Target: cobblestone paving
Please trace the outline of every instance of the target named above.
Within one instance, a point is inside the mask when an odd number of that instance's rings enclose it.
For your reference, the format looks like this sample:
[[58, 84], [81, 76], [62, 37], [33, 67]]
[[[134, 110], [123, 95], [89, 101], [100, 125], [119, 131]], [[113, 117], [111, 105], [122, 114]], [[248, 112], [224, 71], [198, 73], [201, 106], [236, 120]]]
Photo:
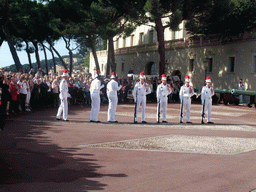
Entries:
[[89, 147], [112, 148], [119, 149], [142, 150], [151, 150], [167, 152], [176, 152], [189, 153], [212, 154], [232, 155], [240, 153], [250, 151], [256, 149], [256, 138], [239, 138], [219, 137], [197, 136], [173, 135], [168, 135], [166, 136], [155, 137], [149, 138], [137, 139], [124, 141], [120, 141], [100, 144], [81, 145], [78, 147]]

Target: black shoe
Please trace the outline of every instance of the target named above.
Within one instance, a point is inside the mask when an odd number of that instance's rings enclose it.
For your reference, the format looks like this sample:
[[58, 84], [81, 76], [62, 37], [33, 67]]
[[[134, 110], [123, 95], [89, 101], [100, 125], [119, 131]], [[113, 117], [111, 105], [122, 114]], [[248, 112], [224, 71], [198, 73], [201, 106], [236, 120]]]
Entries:
[[201, 124], [205, 124], [203, 120], [201, 123]]
[[146, 121], [142, 121], [142, 124], [146, 124], [147, 122]]
[[162, 123], [169, 123], [166, 121], [162, 121]]
[[161, 122], [157, 121], [157, 125], [158, 124]]
[[135, 121], [134, 120], [134, 124], [137, 124], [139, 122]]
[[67, 119], [65, 120], [63, 121], [70, 121]]
[[207, 124], [215, 124], [212, 122], [207, 122]]
[[184, 122], [180, 121], [180, 125], [181, 124]]
[[100, 123], [102, 121], [95, 121], [96, 123]]
[[62, 120], [60, 118], [56, 118], [56, 120]]
[[92, 120], [90, 120], [90, 122], [95, 122]]
[[185, 122], [188, 124], [192, 124], [192, 122]]

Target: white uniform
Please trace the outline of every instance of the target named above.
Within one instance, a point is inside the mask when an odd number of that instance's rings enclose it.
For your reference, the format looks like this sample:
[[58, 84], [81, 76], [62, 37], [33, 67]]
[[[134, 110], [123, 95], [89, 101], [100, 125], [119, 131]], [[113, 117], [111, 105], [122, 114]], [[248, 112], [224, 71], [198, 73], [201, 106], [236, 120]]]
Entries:
[[[158, 103], [160, 102], [160, 108], [161, 106], [160, 113], [162, 109], [163, 113], [162, 120], [165, 121], [166, 121], [166, 114], [168, 99], [168, 95], [172, 93], [172, 92], [171, 88], [169, 84], [164, 85], [163, 83], [162, 83], [158, 85], [156, 94]], [[157, 107], [157, 121], [158, 119], [159, 107]]]
[[[183, 85], [180, 90], [179, 97], [180, 97], [181, 105], [183, 106], [182, 110], [184, 115], [184, 111], [186, 110], [186, 121], [189, 122], [190, 122], [190, 115], [191, 99], [192, 95], [193, 97], [194, 91], [194, 90], [192, 86], [189, 86]], [[183, 122], [183, 117], [179, 120], [182, 122]]]
[[[244, 84], [243, 83], [239, 83], [238, 86], [238, 90], [244, 90]], [[239, 95], [239, 102], [242, 103], [243, 103], [243, 95]]]
[[205, 101], [205, 106], [204, 111], [205, 113], [207, 109], [208, 110], [207, 121], [207, 122], [211, 122], [211, 113], [212, 101], [212, 97], [214, 94], [214, 88], [212, 86], [208, 87], [209, 86], [204, 86], [202, 89], [201, 96], [201, 100], [203, 105]]
[[65, 120], [69, 119], [67, 118], [68, 116], [68, 103], [67, 98], [71, 96], [70, 95], [68, 92], [68, 85], [66, 80], [64, 79], [62, 79], [60, 85], [60, 92], [59, 97], [61, 101], [61, 103], [58, 110], [56, 118], [59, 119], [60, 119], [61, 114], [63, 111], [63, 119]]
[[151, 90], [147, 83], [144, 82], [143, 85], [141, 82], [137, 82], [133, 90], [133, 96], [134, 100], [136, 103], [137, 104], [136, 109], [136, 115], [135, 120], [137, 123], [138, 119], [138, 114], [139, 106], [142, 105], [142, 121], [145, 121], [145, 115], [146, 99], [146, 95], [151, 93]]
[[90, 120], [93, 121], [98, 121], [98, 116], [100, 109], [100, 91], [104, 86], [105, 85], [101, 85], [101, 81], [96, 78], [96, 79], [93, 80], [91, 84], [90, 90], [91, 100], [91, 107]]
[[115, 119], [115, 114], [117, 106], [118, 101], [117, 92], [118, 91], [120, 90], [122, 86], [118, 86], [118, 84], [113, 78], [107, 85], [107, 95], [109, 100], [108, 113], [108, 121], [113, 121], [114, 123]]

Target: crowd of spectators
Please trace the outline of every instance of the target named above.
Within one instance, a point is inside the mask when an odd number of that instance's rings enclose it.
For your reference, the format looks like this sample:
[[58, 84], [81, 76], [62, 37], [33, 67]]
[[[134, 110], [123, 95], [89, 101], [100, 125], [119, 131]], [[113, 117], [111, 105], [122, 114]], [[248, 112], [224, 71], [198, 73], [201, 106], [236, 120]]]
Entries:
[[[26, 73], [18, 72], [8, 72], [1, 68], [0, 75], [2, 75], [2, 83], [0, 84], [0, 88], [4, 90], [1, 96], [1, 112], [5, 115], [15, 114], [21, 112], [25, 113], [37, 108], [48, 107], [59, 107], [59, 85], [61, 77], [54, 74], [46, 75], [40, 68], [36, 73], [32, 70]], [[70, 104], [90, 105], [91, 101], [90, 96], [90, 86], [92, 79], [91, 75], [80, 72], [76, 72], [69, 78], [68, 82], [69, 92], [71, 96]], [[132, 77], [128, 77], [126, 78], [118, 78], [117, 81], [122, 87], [118, 94], [118, 99], [119, 103], [129, 103], [133, 102], [132, 93], [133, 87], [137, 80]], [[151, 94], [147, 95], [147, 102], [156, 102], [156, 93], [157, 85], [162, 82], [156, 77], [147, 80], [147, 82], [151, 88], [152, 92]], [[173, 93], [169, 97], [169, 102], [179, 102], [179, 90], [182, 82], [173, 82], [169, 80], [169, 82], [173, 88]], [[105, 86], [101, 91], [101, 104], [107, 104], [108, 102], [106, 91], [106, 85], [111, 80], [107, 77], [102, 77], [102, 82]]]

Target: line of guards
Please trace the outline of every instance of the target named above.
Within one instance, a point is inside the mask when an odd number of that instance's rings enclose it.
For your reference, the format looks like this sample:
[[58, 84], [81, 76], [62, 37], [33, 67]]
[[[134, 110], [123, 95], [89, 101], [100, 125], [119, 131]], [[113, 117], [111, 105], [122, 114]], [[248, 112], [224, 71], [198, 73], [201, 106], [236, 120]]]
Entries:
[[[135, 104], [134, 123], [138, 123], [138, 115], [139, 107], [142, 106], [142, 114], [141, 118], [143, 124], [146, 124], [145, 117], [146, 99], [146, 95], [151, 93], [151, 90], [149, 86], [145, 81], [146, 78], [144, 73], [142, 71], [140, 74], [139, 81], [135, 85], [133, 91], [133, 96]], [[162, 83], [158, 85], [157, 90], [157, 116], [156, 114], [157, 123], [160, 123], [160, 115], [162, 110], [162, 123], [167, 123], [166, 118], [166, 113], [168, 101], [168, 95], [172, 93], [172, 87], [167, 82], [167, 78], [164, 73], [161, 77]], [[184, 111], [186, 111], [186, 123], [192, 123], [190, 120], [190, 116], [191, 98], [194, 94], [194, 87], [190, 85], [190, 77], [186, 75], [185, 80], [185, 84], [181, 88], [179, 95], [181, 103], [180, 118], [180, 123], [183, 123], [184, 118], [183, 117]], [[90, 89], [91, 99], [91, 105], [90, 122], [99, 122], [98, 117], [100, 109], [100, 91], [104, 85], [101, 85], [100, 75], [99, 71], [95, 79], [92, 81]], [[117, 91], [119, 91], [122, 86], [118, 86], [116, 79], [116, 75], [114, 71], [111, 77], [111, 81], [107, 85], [107, 95], [109, 100], [108, 113], [108, 122], [117, 123], [115, 119], [115, 114], [118, 102]], [[204, 124], [205, 122], [205, 112], [208, 111], [207, 118], [207, 123], [212, 124], [211, 117], [212, 97], [214, 94], [214, 88], [211, 84], [211, 78], [207, 77], [205, 81], [206, 85], [202, 89], [201, 95], [202, 109], [202, 119], [201, 123]], [[61, 120], [60, 117], [63, 112], [63, 120], [68, 122], [68, 105], [67, 98], [69, 97], [67, 79], [68, 81], [68, 71], [69, 70], [65, 69], [62, 76], [63, 78], [60, 84], [60, 97], [61, 103], [58, 110], [56, 117], [57, 120]]]

